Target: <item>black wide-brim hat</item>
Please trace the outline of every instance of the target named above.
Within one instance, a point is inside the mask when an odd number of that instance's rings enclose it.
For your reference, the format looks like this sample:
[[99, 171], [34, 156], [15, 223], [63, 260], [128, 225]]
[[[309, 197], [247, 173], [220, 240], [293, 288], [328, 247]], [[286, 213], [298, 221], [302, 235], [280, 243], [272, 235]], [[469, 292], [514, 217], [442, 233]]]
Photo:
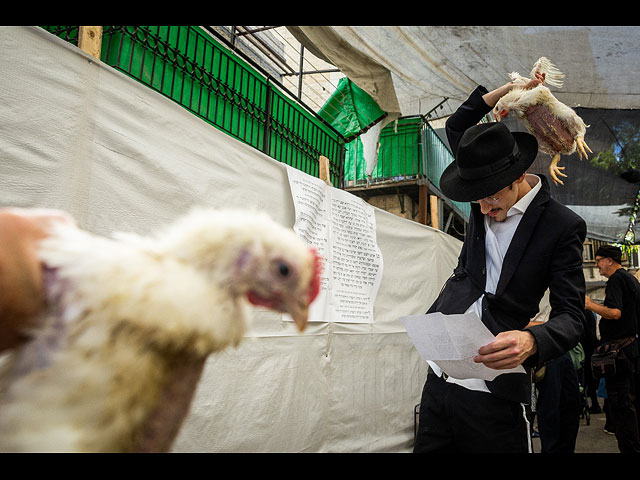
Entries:
[[463, 202], [478, 200], [492, 195], [511, 184], [524, 173], [534, 161], [538, 150], [538, 142], [533, 135], [523, 132], [511, 132], [504, 124], [497, 122], [478, 124], [465, 131], [459, 143], [454, 162], [445, 169], [440, 179], [440, 190], [451, 200]]

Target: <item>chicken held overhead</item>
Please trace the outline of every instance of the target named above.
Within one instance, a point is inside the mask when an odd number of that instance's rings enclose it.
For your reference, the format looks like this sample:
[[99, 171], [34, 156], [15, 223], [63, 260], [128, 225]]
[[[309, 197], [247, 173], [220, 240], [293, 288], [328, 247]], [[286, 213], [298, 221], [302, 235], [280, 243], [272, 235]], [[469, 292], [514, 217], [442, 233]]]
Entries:
[[568, 177], [562, 172], [565, 168], [558, 165], [562, 155], [569, 155], [577, 151], [580, 159], [588, 159], [587, 152], [593, 153], [584, 140], [587, 127], [579, 115], [571, 108], [559, 101], [544, 84], [545, 83], [559, 87], [563, 84], [562, 78], [565, 76], [545, 57], [541, 57], [535, 64], [531, 72], [531, 77], [543, 78], [543, 82], [533, 88], [523, 88], [531, 80], [521, 76], [516, 72], [511, 72], [510, 77], [514, 84], [523, 86], [514, 88], [498, 101], [493, 110], [494, 116], [498, 122], [513, 112], [516, 117], [538, 141], [539, 149], [552, 157], [549, 169], [549, 174], [556, 185], [563, 184], [559, 177]]
[[115, 235], [111, 238], [97, 236], [68, 225], [58, 225], [40, 245], [39, 254], [44, 266], [48, 308], [30, 342], [11, 352], [0, 366], [0, 450], [16, 452], [139, 452], [168, 451], [187, 413], [207, 355], [240, 343], [246, 331], [252, 303], [291, 315], [300, 331], [306, 327], [308, 307], [320, 291], [320, 261], [314, 250], [290, 230], [259, 214], [201, 209], [193, 211], [155, 236]]

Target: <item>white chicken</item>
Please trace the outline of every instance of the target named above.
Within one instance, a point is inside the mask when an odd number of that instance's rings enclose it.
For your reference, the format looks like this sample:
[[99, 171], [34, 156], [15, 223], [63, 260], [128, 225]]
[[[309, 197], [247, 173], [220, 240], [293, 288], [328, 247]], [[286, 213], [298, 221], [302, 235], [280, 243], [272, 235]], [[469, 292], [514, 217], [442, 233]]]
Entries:
[[[570, 155], [577, 150], [580, 159], [587, 158], [587, 151], [592, 152], [584, 140], [587, 126], [574, 110], [559, 101], [543, 83], [529, 89], [516, 87], [502, 97], [496, 104], [493, 110], [494, 116], [498, 122], [513, 112], [518, 119], [538, 141], [540, 150], [553, 158], [548, 170], [555, 185], [564, 184], [558, 177], [568, 177], [562, 172], [565, 168], [558, 165], [561, 155]], [[541, 57], [534, 65], [530, 75], [536, 78], [536, 72], [540, 74], [546, 83], [558, 87], [562, 87], [564, 75], [546, 57]], [[525, 85], [531, 80], [521, 76], [516, 72], [512, 72], [509, 76], [514, 83], [520, 85]]]
[[2, 366], [0, 377], [0, 451], [23, 452], [113, 452], [168, 451], [186, 413], [208, 354], [239, 344], [246, 330], [250, 303], [290, 314], [301, 331], [306, 326], [308, 307], [319, 292], [321, 263], [314, 250], [293, 232], [261, 214], [198, 209], [151, 238], [117, 234], [112, 238], [100, 237], [62, 223], [40, 245], [39, 254], [44, 265], [48, 307], [46, 320], [27, 344], [11, 353]]

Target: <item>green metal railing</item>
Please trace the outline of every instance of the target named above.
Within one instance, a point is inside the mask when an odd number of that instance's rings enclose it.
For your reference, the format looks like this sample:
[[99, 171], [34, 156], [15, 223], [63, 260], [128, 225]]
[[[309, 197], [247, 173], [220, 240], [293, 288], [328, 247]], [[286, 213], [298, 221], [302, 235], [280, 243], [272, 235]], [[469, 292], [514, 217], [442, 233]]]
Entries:
[[419, 117], [402, 117], [396, 122], [392, 122], [382, 129], [379, 140], [380, 146], [378, 153], [378, 161], [377, 176], [385, 179], [390, 178], [396, 181], [400, 181], [424, 176], [423, 161], [423, 153], [420, 147], [420, 133], [421, 123]]
[[[439, 190], [439, 180], [446, 167], [453, 162], [454, 158], [450, 150], [440, 138], [432, 127], [425, 121], [422, 130], [422, 146], [424, 162], [424, 171], [426, 176], [433, 185]], [[462, 203], [460, 202], [450, 201], [465, 219], [469, 219], [470, 209], [470, 204], [467, 202]]]
[[[323, 120], [297, 103], [282, 86], [231, 52], [200, 27], [190, 26], [103, 26], [101, 60], [107, 64], [166, 96], [199, 117], [237, 139], [250, 145], [273, 158], [314, 176], [319, 176], [319, 156], [329, 158], [331, 180], [335, 187], [343, 187], [344, 138]], [[46, 30], [72, 43], [77, 43], [78, 26], [44, 26]]]

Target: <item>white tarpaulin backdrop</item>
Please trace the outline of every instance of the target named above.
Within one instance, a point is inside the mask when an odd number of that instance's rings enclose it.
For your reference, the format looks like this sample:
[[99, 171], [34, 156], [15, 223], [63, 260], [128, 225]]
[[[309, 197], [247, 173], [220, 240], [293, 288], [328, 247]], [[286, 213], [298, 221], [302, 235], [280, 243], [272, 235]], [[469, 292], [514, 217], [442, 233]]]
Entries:
[[[285, 166], [220, 132], [177, 105], [37, 27], [0, 28], [0, 206], [61, 208], [72, 213], [81, 227], [103, 235], [116, 231], [149, 232], [182, 214], [194, 205], [261, 208], [285, 226], [294, 226], [294, 207]], [[178, 452], [312, 452], [409, 451], [413, 440], [413, 406], [418, 403], [427, 368], [411, 344], [398, 317], [424, 313], [453, 269], [461, 243], [442, 233], [375, 208], [377, 242], [384, 260], [384, 272], [375, 302], [373, 323], [345, 323], [313, 322], [302, 335], [278, 314], [257, 310], [247, 341], [239, 347], [210, 357], [190, 413], [173, 449]]]
[[535, 61], [542, 56], [548, 57], [566, 76], [565, 87], [553, 90], [558, 99], [572, 107], [616, 109], [635, 109], [640, 107], [640, 84], [637, 80], [640, 73], [640, 27], [610, 26], [303, 26], [288, 28], [310, 51], [338, 67], [355, 83], [370, 94], [386, 112], [400, 112], [403, 116], [424, 114], [436, 106], [446, 97], [450, 99], [443, 110], [435, 112], [442, 117], [451, 114], [477, 85], [483, 85], [491, 91], [509, 81], [508, 74], [514, 70], [527, 77]]

